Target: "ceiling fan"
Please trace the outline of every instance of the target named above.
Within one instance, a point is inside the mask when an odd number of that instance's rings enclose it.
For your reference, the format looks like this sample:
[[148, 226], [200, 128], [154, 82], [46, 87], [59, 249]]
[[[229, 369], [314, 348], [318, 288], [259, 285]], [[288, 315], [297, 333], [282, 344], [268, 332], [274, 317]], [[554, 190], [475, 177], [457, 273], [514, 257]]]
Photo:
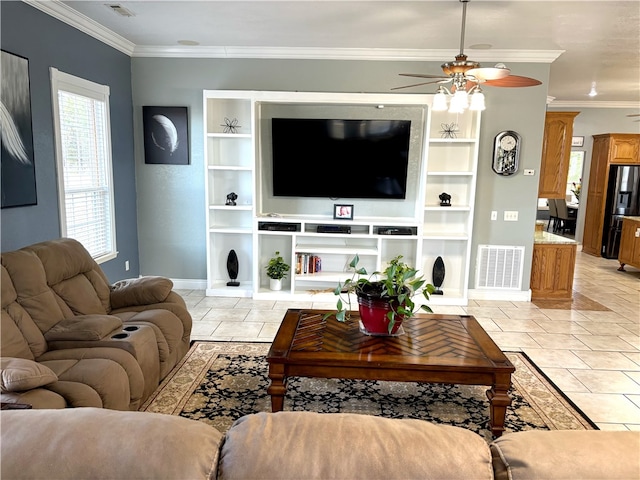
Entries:
[[[627, 114], [629, 115], [625, 115], [628, 117], [640, 117], [640, 114]], [[640, 120], [640, 119], [636, 120], [632, 120], [635, 122], [639, 122]]]
[[[398, 75], [404, 76], [431, 79], [424, 82], [392, 88], [394, 90], [414, 87], [436, 83], [440, 84], [433, 105], [433, 110], [446, 110], [446, 95], [453, 97], [449, 111], [460, 112], [468, 106], [468, 95], [472, 96], [470, 109], [477, 110], [484, 110], [484, 96], [479, 85], [502, 87], [525, 87], [539, 85], [543, 82], [536, 79], [510, 74], [510, 69], [500, 63], [492, 67], [481, 67], [480, 63], [468, 59], [464, 52], [464, 44], [467, 3], [471, 0], [458, 0], [463, 4], [460, 46], [460, 53], [455, 57], [455, 61], [443, 63], [441, 67], [444, 73], [443, 75], [402, 73]], [[450, 90], [443, 86], [447, 83], [451, 83]]]

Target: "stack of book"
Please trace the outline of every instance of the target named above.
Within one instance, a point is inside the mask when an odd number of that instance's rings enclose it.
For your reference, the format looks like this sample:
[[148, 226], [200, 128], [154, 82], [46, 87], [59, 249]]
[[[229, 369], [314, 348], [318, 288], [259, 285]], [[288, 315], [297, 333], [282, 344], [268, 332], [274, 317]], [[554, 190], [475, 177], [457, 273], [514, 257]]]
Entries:
[[310, 274], [317, 273], [321, 271], [321, 259], [319, 256], [307, 253], [297, 253], [296, 258], [296, 274]]

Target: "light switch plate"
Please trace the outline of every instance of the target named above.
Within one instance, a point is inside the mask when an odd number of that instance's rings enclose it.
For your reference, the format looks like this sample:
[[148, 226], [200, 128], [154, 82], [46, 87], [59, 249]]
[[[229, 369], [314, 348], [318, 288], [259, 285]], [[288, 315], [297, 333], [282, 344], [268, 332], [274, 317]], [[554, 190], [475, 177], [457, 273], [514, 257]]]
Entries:
[[517, 221], [518, 219], [518, 211], [505, 211], [504, 214], [504, 221]]
[[535, 170], [533, 169], [524, 169], [523, 174], [524, 172], [524, 176], [533, 176], [535, 174]]

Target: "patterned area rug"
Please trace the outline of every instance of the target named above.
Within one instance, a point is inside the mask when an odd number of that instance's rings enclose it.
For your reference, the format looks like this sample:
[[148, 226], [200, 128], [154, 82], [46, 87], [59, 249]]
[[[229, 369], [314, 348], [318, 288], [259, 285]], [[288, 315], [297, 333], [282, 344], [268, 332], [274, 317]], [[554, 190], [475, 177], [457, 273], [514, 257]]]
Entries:
[[[187, 355], [168, 376], [140, 410], [181, 416], [206, 422], [224, 433], [235, 420], [246, 414], [271, 410], [270, 398], [266, 392], [269, 383], [266, 356], [270, 343], [194, 342]], [[487, 428], [489, 406], [486, 394], [487, 387], [476, 386], [328, 379], [290, 378], [285, 399], [285, 410], [315, 411], [320, 413], [345, 412], [368, 414], [394, 418], [414, 418], [464, 427], [481, 435], [489, 441], [493, 438]], [[535, 429], [594, 429], [592, 423], [571, 405], [521, 353], [505, 353], [516, 367], [516, 371], [512, 376], [512, 405], [508, 408], [505, 425], [507, 432]]]

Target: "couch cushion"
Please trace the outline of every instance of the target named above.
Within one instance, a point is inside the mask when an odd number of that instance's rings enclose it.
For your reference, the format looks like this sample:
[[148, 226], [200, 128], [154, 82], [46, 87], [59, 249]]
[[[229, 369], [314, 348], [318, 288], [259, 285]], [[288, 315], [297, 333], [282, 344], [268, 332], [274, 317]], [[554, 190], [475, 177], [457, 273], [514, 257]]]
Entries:
[[72, 340], [81, 341], [101, 340], [110, 333], [122, 326], [122, 320], [116, 316], [104, 315], [80, 315], [62, 321], [57, 324], [45, 334], [45, 338], [48, 342]]
[[130, 306], [147, 305], [163, 302], [167, 298], [173, 287], [173, 282], [167, 278], [155, 276], [148, 276], [135, 279], [125, 280], [117, 282], [111, 287], [111, 308], [116, 309]]
[[1, 357], [0, 362], [0, 391], [4, 392], [16, 392], [25, 391], [44, 386], [54, 382], [58, 380], [57, 375], [48, 367], [31, 360], [20, 358]]
[[640, 431], [557, 431], [528, 431], [505, 434], [491, 444], [494, 468], [497, 480], [521, 480], [526, 479], [565, 480], [640, 479]]
[[[75, 315], [98, 314], [106, 314], [109, 307], [109, 284], [107, 278], [98, 265], [81, 243], [68, 237], [30, 245], [24, 249], [35, 253], [42, 263], [45, 272], [48, 285], [71, 310]], [[65, 315], [66, 319], [72, 315]]]
[[220, 479], [346, 479], [472, 479], [477, 480], [493, 478], [489, 447], [483, 438], [473, 432], [452, 426], [438, 425], [419, 420], [402, 420], [354, 414], [321, 414], [309, 412], [278, 412], [253, 414], [240, 418], [228, 431], [221, 451], [219, 473]]
[[222, 435], [214, 428], [204, 423], [176, 416], [142, 412], [120, 412], [90, 408], [57, 410], [2, 411], [2, 426], [1, 473], [3, 478], [39, 479], [52, 478], [52, 472], [56, 480], [75, 479], [109, 480], [118, 479], [215, 479], [218, 453]]

